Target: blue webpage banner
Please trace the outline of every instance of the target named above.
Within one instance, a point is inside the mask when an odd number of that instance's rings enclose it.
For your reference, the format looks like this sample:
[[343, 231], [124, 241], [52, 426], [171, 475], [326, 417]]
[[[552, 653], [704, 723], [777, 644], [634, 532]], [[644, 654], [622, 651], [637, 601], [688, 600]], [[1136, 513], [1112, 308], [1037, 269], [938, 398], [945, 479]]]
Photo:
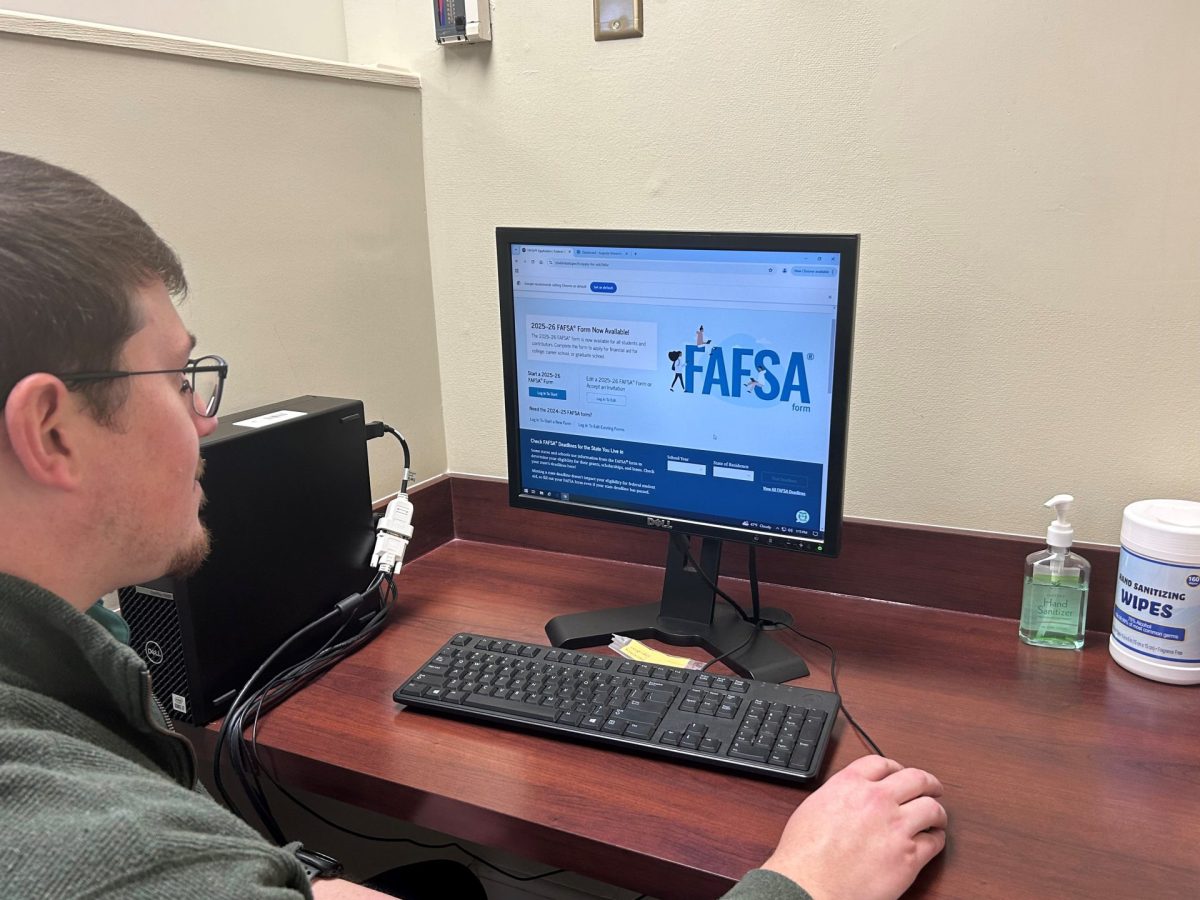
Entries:
[[823, 475], [821, 464], [622, 441], [524, 429], [521, 433], [522, 486], [528, 491], [557, 499], [586, 503], [591, 500], [610, 506], [660, 516], [697, 519], [806, 537], [823, 538], [821, 506]]

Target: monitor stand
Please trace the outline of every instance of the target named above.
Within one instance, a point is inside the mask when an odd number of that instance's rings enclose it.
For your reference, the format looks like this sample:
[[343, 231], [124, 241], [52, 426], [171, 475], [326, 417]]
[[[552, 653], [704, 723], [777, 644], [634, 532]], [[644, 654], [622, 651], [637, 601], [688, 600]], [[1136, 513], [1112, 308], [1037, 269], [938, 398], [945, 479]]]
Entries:
[[[802, 658], [762, 631], [755, 636], [756, 629], [725, 604], [718, 606], [716, 594], [696, 569], [688, 563], [684, 550], [673, 533], [669, 542], [662, 597], [659, 602], [558, 616], [546, 623], [546, 634], [554, 646], [572, 649], [607, 645], [615, 633], [636, 639], [653, 638], [676, 646], [701, 646], [715, 657], [725, 656], [723, 662], [744, 677], [778, 683], [809, 675], [809, 671]], [[699, 563], [714, 580], [719, 569], [721, 540], [704, 536]], [[775, 622], [791, 623], [791, 615], [780, 609], [768, 608], [761, 611], [761, 618]], [[682, 541], [689, 541], [691, 536], [683, 534]]]

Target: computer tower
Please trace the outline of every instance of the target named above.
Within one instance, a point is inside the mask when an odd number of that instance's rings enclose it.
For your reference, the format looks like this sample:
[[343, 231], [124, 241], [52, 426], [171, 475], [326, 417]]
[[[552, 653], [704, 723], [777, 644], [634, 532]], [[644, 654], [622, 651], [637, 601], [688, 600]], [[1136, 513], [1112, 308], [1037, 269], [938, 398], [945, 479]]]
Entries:
[[131, 630], [131, 645], [148, 664], [156, 698], [173, 717], [202, 726], [223, 714], [240, 688], [269, 655], [292, 634], [330, 610], [337, 601], [368, 586], [374, 535], [363, 404], [355, 400], [304, 396], [228, 416], [200, 445], [206, 468], [202, 483], [208, 501], [200, 514], [212, 536], [211, 555], [196, 574], [187, 578], [166, 577], [119, 590], [120, 610]]

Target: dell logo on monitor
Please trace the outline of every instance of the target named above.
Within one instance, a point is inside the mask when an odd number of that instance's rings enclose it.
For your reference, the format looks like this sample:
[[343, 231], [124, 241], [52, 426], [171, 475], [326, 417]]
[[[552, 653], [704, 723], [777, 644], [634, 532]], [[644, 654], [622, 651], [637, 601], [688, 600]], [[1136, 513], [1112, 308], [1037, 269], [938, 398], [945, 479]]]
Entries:
[[647, 527], [662, 528], [668, 529], [672, 527], [672, 520], [665, 518], [651, 517], [647, 517], [646, 522]]

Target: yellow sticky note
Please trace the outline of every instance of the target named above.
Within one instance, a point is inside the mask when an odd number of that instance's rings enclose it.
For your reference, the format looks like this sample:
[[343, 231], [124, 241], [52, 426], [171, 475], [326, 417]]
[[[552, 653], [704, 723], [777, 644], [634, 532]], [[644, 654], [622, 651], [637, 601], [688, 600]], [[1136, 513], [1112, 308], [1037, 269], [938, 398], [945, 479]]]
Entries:
[[683, 668], [699, 668], [701, 663], [686, 657], [682, 657], [666, 654], [654, 649], [639, 641], [625, 638], [627, 642], [618, 647], [613, 647], [623, 656], [629, 659], [647, 664]]

